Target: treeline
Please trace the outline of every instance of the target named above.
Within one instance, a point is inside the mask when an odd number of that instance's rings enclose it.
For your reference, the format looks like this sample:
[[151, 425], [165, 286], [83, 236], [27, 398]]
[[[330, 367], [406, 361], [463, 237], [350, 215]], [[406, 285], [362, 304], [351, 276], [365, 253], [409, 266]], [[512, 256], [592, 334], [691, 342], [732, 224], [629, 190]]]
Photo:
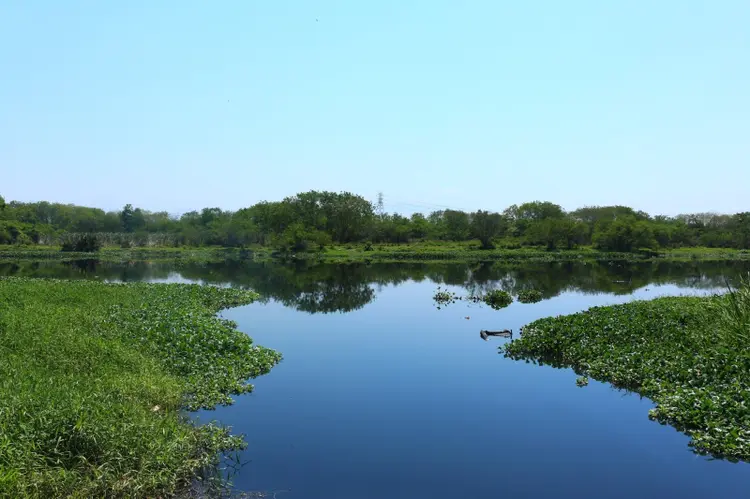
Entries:
[[99, 245], [140, 246], [197, 246], [216, 245], [232, 247], [255, 245], [271, 246], [284, 251], [304, 251], [317, 250], [336, 244], [367, 243], [404, 243], [416, 241], [461, 241], [476, 240], [481, 248], [535, 246], [552, 250], [591, 246], [602, 250], [623, 252], [697, 246], [745, 249], [750, 248], [750, 212], [727, 215], [712, 213], [687, 214], [675, 217], [655, 216], [624, 206], [584, 207], [568, 213], [555, 203], [538, 201], [511, 206], [502, 212], [443, 210], [435, 211], [427, 215], [416, 213], [408, 217], [384, 212], [382, 203], [373, 203], [356, 194], [310, 191], [275, 202], [262, 202], [234, 212], [209, 207], [175, 217], [165, 212], [153, 212], [127, 205], [122, 210], [107, 212], [101, 209], [45, 202], [28, 203], [0, 201], [0, 244], [61, 244], [72, 250], [78, 244], [95, 250]]

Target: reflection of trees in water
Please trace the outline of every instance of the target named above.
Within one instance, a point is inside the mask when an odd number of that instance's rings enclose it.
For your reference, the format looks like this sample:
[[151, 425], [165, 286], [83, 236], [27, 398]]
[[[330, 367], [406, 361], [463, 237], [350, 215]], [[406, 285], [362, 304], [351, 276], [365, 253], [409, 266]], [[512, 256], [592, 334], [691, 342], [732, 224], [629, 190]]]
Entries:
[[493, 262], [473, 264], [424, 263], [342, 264], [326, 264], [302, 262], [291, 264], [245, 261], [229, 261], [218, 263], [135, 262], [125, 263], [98, 262], [93, 259], [75, 262], [30, 262], [0, 263], [0, 275], [71, 278], [97, 277], [101, 279], [128, 281], [164, 279], [173, 274], [189, 279], [215, 284], [252, 289], [261, 294], [263, 300], [273, 299], [287, 306], [312, 313], [346, 312], [361, 308], [373, 300], [377, 289], [387, 285], [396, 285], [408, 281], [430, 281], [436, 284], [461, 286], [471, 294], [483, 294], [493, 289], [502, 289], [516, 296], [521, 290], [534, 289], [540, 291], [546, 300], [567, 291], [626, 294], [646, 285], [666, 284], [703, 289], [724, 287], [724, 276], [731, 278], [750, 271], [750, 261], [683, 262], [654, 261], [646, 262], [597, 262], [513, 263]]
[[641, 262], [565, 262], [525, 264], [482, 263], [472, 273], [472, 277], [464, 287], [470, 292], [478, 294], [485, 293], [492, 289], [501, 289], [516, 295], [521, 291], [528, 289], [535, 289], [541, 292], [544, 298], [549, 298], [567, 291], [594, 293], [628, 294], [639, 288], [649, 285], [672, 284], [682, 287], [709, 289], [723, 286], [725, 276], [731, 278], [750, 270], [750, 262], [743, 261], [705, 262], [671, 262], [663, 261]]
[[159, 279], [165, 279], [176, 270], [174, 264], [156, 263], [141, 261], [119, 263], [103, 262], [91, 259], [64, 261], [25, 261], [10, 263], [0, 263], [0, 276], [18, 276], [44, 278], [77, 279], [98, 277], [104, 280], [116, 280], [126, 282]]

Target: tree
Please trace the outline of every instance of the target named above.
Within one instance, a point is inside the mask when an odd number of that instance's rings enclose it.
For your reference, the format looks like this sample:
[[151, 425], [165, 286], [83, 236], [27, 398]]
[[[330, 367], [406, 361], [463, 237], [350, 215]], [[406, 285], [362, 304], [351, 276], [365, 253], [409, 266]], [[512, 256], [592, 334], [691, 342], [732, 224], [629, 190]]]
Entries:
[[535, 244], [544, 244], [548, 250], [554, 250], [559, 248], [572, 249], [578, 245], [585, 242], [588, 232], [588, 228], [584, 223], [576, 221], [570, 218], [564, 218], [559, 220], [547, 219], [535, 221], [530, 224], [526, 232], [526, 238], [528, 243]]
[[314, 229], [305, 227], [302, 223], [296, 222], [291, 224], [279, 235], [273, 237], [273, 245], [282, 251], [295, 253], [307, 251], [313, 249], [323, 249], [324, 246], [331, 243], [331, 238], [327, 233]]
[[648, 214], [640, 211], [636, 211], [632, 208], [620, 205], [615, 205], [611, 206], [587, 206], [576, 210], [570, 213], [570, 216], [589, 225], [592, 229], [598, 222], [613, 221], [619, 218], [628, 217], [634, 218], [637, 220], [646, 220], [650, 218]]
[[371, 231], [374, 215], [372, 204], [360, 196], [347, 192], [338, 193], [328, 192], [321, 193], [323, 210], [326, 220], [326, 230], [335, 241], [346, 243], [363, 239]]
[[644, 248], [652, 249], [658, 247], [651, 225], [645, 221], [639, 221], [634, 217], [624, 217], [611, 222], [605, 222], [598, 224], [592, 239], [595, 246], [599, 249], [607, 251], [615, 251], [628, 252], [639, 249]]
[[146, 230], [150, 232], [170, 232], [176, 230], [178, 225], [177, 221], [170, 216], [168, 212], [145, 212], [146, 223], [145, 224]]
[[430, 233], [430, 225], [426, 217], [421, 213], [413, 213], [410, 220], [411, 230], [411, 237], [418, 239], [423, 239], [428, 237]]
[[386, 214], [376, 220], [374, 235], [374, 240], [379, 241], [383, 241], [395, 243], [403, 243], [408, 242], [411, 235], [411, 224], [410, 219], [397, 214], [388, 215]]
[[428, 223], [430, 227], [432, 237], [436, 239], [441, 240], [447, 239], [447, 234], [445, 222], [443, 215], [445, 211], [439, 210], [430, 213], [427, 218]]
[[480, 240], [482, 249], [494, 249], [493, 239], [499, 235], [506, 227], [505, 221], [502, 215], [498, 213], [492, 213], [480, 210], [472, 214], [470, 227], [472, 236]]
[[558, 223], [557, 228], [560, 242], [568, 249], [572, 249], [580, 245], [587, 243], [589, 235], [589, 227], [585, 224], [581, 222], [578, 222], [570, 218], [565, 218]]
[[233, 214], [230, 222], [226, 228], [226, 232], [224, 236], [226, 246], [244, 246], [248, 244], [258, 243], [262, 243], [262, 236], [259, 228], [253, 220], [251, 210], [246, 208], [238, 211]]
[[561, 206], [547, 201], [535, 201], [522, 204], [517, 207], [513, 206], [508, 209], [514, 217], [516, 235], [522, 236], [533, 222], [550, 219], [558, 220], [565, 218], [565, 213]]
[[733, 235], [733, 245], [735, 248], [750, 249], [750, 212], [744, 212], [733, 215], [730, 220], [728, 225]]
[[[376, 241], [400, 243], [418, 239], [465, 241], [471, 237], [477, 238], [485, 249], [491, 247], [493, 238], [506, 234], [516, 238], [515, 246], [521, 243], [545, 246], [549, 249], [568, 248], [592, 243], [598, 248], [611, 251], [634, 251], [644, 248], [702, 246], [722, 248], [750, 248], [750, 213], [725, 214], [709, 213], [684, 214], [674, 217], [647, 214], [622, 205], [582, 207], [568, 214], [558, 205], [544, 200], [510, 206], [500, 214], [481, 210], [470, 214], [459, 210], [439, 210], [425, 216], [418, 212], [408, 217], [384, 212], [383, 196], [380, 192], [374, 205], [360, 196], [349, 192], [312, 191], [292, 195], [279, 202], [261, 202], [234, 213], [217, 208], [206, 208], [186, 213], [177, 219], [164, 212], [149, 212], [128, 204], [119, 211], [105, 212], [100, 209], [44, 201], [32, 203], [0, 200], [1, 240], [15, 244], [59, 242], [65, 234], [96, 234], [106, 243], [131, 244], [136, 241], [160, 244], [177, 242], [190, 245], [212, 244], [230, 246], [276, 242], [285, 234], [285, 241], [300, 242], [313, 246], [326, 238], [341, 243]], [[126, 233], [117, 236], [108, 233]], [[288, 231], [293, 224], [300, 224]]]
[[443, 219], [445, 224], [446, 236], [449, 240], [456, 241], [463, 241], [469, 238], [470, 232], [470, 224], [468, 214], [462, 211], [454, 210], [445, 210], [443, 213]]
[[545, 201], [535, 201], [522, 204], [517, 208], [516, 213], [517, 218], [521, 220], [533, 220], [556, 219], [564, 218], [565, 214], [564, 210], [559, 205]]
[[94, 213], [83, 213], [77, 217], [71, 224], [71, 230], [74, 232], [81, 232], [86, 233], [93, 232], [97, 232], [99, 229], [98, 221]]
[[224, 216], [224, 212], [220, 208], [217, 207], [213, 208], [202, 208], [200, 215], [200, 221], [203, 226], [206, 227], [216, 220]]
[[122, 228], [124, 232], [131, 233], [135, 231], [134, 210], [132, 204], [126, 204], [123, 209], [120, 213], [120, 217]]

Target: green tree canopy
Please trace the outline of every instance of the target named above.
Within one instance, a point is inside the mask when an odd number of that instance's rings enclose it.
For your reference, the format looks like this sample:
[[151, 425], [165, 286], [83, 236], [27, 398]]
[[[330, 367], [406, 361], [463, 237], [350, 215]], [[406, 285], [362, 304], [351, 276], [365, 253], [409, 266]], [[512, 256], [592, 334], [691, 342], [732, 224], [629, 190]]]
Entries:
[[491, 249], [494, 247], [493, 240], [504, 232], [507, 227], [506, 219], [500, 213], [492, 213], [480, 210], [472, 214], [471, 219], [471, 232], [472, 236], [480, 240], [481, 245], [483, 249]]
[[148, 241], [165, 244], [240, 246], [287, 242], [294, 246], [302, 240], [308, 248], [320, 247], [320, 241], [347, 245], [355, 242], [400, 243], [425, 239], [457, 241], [478, 240], [484, 248], [491, 247], [493, 239], [503, 235], [513, 245], [543, 246], [549, 249], [564, 249], [586, 244], [613, 251], [633, 251], [642, 248], [674, 248], [692, 246], [705, 246], [719, 248], [750, 248], [750, 215], [743, 213], [732, 214], [698, 213], [675, 216], [653, 216], [626, 206], [588, 206], [566, 213], [561, 206], [548, 201], [536, 201], [510, 206], [500, 214], [481, 210], [471, 213], [451, 209], [435, 211], [426, 216], [418, 212], [409, 216], [381, 211], [376, 214], [372, 204], [361, 196], [346, 192], [317, 191], [313, 190], [271, 202], [263, 201], [235, 212], [209, 207], [188, 212], [177, 218], [166, 212], [152, 212], [127, 204], [122, 210], [109, 212], [96, 208], [42, 201], [30, 203], [0, 200], [0, 219], [3, 223], [2, 240], [14, 244], [60, 244], [70, 234], [96, 234], [106, 244], [144, 244]]
[[609, 222], [605, 222], [599, 223], [593, 236], [593, 243], [597, 248], [608, 251], [615, 251], [628, 252], [639, 249], [644, 248], [652, 249], [658, 247], [651, 225], [647, 222], [642, 220], [638, 220], [634, 217], [625, 217]]

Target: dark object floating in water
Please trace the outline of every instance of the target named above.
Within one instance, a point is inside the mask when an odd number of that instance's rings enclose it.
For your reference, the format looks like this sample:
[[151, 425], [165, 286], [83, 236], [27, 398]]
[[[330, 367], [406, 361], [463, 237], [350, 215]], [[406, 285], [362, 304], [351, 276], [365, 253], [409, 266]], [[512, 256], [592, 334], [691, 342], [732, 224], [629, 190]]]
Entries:
[[486, 341], [489, 336], [497, 336], [509, 338], [513, 338], [513, 334], [512, 330], [506, 330], [496, 331], [480, 330], [480, 337]]

